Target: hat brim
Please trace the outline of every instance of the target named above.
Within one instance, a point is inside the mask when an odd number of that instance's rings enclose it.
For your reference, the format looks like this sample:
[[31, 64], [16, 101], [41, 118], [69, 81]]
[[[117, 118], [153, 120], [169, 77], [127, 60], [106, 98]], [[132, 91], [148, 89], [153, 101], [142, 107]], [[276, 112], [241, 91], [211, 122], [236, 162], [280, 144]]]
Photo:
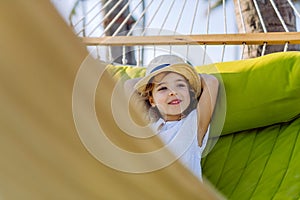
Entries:
[[139, 93], [143, 93], [145, 90], [147, 85], [152, 78], [157, 75], [163, 72], [174, 72], [179, 74], [185, 77], [189, 83], [192, 88], [195, 92], [196, 97], [198, 97], [200, 95], [201, 89], [201, 82], [200, 77], [196, 71], [193, 67], [185, 63], [182, 63], [178, 64], [173, 64], [153, 72], [147, 75], [137, 82], [134, 87]]

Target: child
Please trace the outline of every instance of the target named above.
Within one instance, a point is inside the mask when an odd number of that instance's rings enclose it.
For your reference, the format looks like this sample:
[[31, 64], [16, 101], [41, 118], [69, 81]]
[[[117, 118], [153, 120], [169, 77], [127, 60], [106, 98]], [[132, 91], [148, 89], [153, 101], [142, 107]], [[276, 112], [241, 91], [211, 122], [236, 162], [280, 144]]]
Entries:
[[[150, 117], [152, 121], [152, 127], [162, 141], [169, 145], [172, 152], [179, 157], [181, 162], [197, 177], [202, 181], [201, 161], [201, 157], [207, 141], [209, 133], [209, 126], [214, 109], [218, 91], [218, 81], [214, 76], [205, 74], [198, 74], [193, 67], [185, 63], [183, 59], [174, 55], [164, 55], [154, 58], [147, 67], [145, 77], [136, 79], [131, 79], [124, 83], [127, 89], [134, 88], [136, 97], [144, 98], [144, 102], [148, 106]], [[182, 148], [185, 144], [189, 144], [186, 148]], [[172, 142], [177, 139], [177, 142]]]

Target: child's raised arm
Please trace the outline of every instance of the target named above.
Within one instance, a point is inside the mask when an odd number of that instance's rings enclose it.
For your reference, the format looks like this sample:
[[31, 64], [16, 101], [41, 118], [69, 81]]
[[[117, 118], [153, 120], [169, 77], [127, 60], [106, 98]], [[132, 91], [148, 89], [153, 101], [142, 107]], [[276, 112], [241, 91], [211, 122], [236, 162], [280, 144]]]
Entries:
[[217, 78], [215, 76], [206, 74], [203, 74], [199, 75], [201, 79], [202, 93], [199, 100], [197, 107], [198, 115], [198, 136], [199, 146], [203, 145], [202, 144], [202, 141], [204, 136], [207, 131], [215, 106], [218, 93], [219, 82]]

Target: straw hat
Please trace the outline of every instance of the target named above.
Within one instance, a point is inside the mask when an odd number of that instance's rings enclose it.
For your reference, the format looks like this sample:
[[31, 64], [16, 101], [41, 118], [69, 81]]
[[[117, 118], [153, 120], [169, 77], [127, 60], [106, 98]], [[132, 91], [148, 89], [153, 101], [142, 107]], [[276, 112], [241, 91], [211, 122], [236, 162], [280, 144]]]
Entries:
[[190, 65], [186, 63], [183, 59], [175, 55], [160, 55], [162, 56], [155, 57], [148, 65], [146, 69], [146, 73], [144, 77], [139, 81], [138, 81], [134, 87], [138, 92], [142, 93], [146, 89], [146, 85], [148, 84], [152, 77], [153, 77], [163, 72], [174, 72], [179, 74], [183, 76], [187, 79], [190, 84], [190, 85], [195, 92], [196, 97], [200, 96], [201, 88], [201, 81], [199, 76], [195, 69]]

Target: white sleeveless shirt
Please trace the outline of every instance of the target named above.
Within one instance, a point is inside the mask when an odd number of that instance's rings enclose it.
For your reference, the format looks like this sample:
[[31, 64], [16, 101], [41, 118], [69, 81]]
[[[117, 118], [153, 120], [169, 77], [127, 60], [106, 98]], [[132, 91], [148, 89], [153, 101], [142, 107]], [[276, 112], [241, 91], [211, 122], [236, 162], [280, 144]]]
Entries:
[[166, 122], [162, 119], [160, 119], [152, 125], [153, 130], [156, 132], [161, 139], [167, 146], [170, 150], [182, 163], [186, 167], [197, 177], [202, 181], [201, 157], [204, 149], [207, 143], [209, 133], [210, 125], [203, 139], [201, 148], [198, 144], [197, 135], [198, 120], [197, 122], [197, 110], [195, 109], [186, 117], [178, 121], [168, 121]]

